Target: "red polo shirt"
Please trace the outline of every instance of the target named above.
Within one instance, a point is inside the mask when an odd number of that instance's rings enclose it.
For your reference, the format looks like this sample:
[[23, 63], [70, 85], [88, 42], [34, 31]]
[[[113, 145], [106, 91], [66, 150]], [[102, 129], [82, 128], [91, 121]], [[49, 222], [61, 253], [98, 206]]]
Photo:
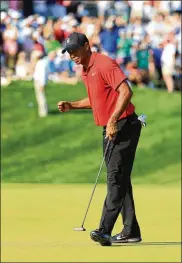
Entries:
[[[104, 55], [99, 53], [93, 52], [90, 60], [89, 65], [86, 71], [82, 70], [82, 78], [87, 90], [88, 95], [93, 112], [95, 122], [97, 126], [106, 126], [108, 121], [114, 110], [119, 94], [117, 90], [118, 86], [125, 80], [127, 79], [117, 63], [112, 59]], [[127, 107], [119, 119], [125, 118], [133, 113], [135, 109], [134, 105], [130, 102]]]

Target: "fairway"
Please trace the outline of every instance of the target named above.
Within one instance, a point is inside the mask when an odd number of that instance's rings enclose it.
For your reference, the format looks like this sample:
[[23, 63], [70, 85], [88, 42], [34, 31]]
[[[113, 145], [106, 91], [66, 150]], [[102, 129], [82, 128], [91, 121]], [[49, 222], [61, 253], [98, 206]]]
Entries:
[[[97, 228], [101, 213], [102, 206], [106, 191], [105, 185], [98, 185], [85, 225], [87, 232], [74, 232], [73, 228], [81, 225], [85, 211], [92, 189], [93, 185], [54, 185], [46, 184], [42, 185], [38, 184], [2, 184], [2, 203], [1, 238], [2, 246], [1, 257], [2, 262], [109, 262], [181, 262], [181, 250], [180, 239], [181, 233], [180, 186], [134, 186], [134, 193], [136, 205], [137, 216], [140, 223], [143, 241], [142, 243], [130, 245], [124, 245], [118, 244], [111, 247], [102, 247], [90, 240], [89, 235], [90, 230]], [[113, 235], [121, 230], [121, 218], [120, 216], [113, 231]]]

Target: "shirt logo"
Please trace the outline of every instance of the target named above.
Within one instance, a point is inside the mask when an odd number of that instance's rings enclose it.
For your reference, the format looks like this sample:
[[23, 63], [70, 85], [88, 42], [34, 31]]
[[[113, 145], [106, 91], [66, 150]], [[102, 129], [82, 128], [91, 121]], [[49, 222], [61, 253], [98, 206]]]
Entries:
[[93, 75], [91, 76], [93, 76], [97, 73], [95, 72], [91, 74]]
[[69, 37], [67, 40], [67, 43], [71, 42], [70, 41]]

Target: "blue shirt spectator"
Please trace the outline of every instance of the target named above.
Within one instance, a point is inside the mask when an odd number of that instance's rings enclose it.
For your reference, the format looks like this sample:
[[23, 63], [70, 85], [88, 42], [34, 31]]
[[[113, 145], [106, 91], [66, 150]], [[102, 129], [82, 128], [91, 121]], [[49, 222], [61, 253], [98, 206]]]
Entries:
[[106, 28], [101, 32], [100, 33], [100, 40], [102, 49], [110, 54], [115, 53], [116, 53], [117, 49], [117, 42], [118, 34], [118, 30], [117, 30], [113, 27], [113, 23], [111, 21], [107, 21], [109, 22], [106, 22]]

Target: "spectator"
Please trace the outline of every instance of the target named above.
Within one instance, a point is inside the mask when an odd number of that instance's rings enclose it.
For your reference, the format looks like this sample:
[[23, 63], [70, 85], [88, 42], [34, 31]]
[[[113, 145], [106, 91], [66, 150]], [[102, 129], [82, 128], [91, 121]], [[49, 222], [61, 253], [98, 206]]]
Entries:
[[100, 41], [103, 54], [104, 53], [114, 59], [116, 58], [117, 44], [118, 33], [116, 29], [114, 27], [114, 23], [111, 21], [106, 21], [105, 27], [102, 32], [101, 30], [100, 37]]
[[29, 63], [27, 63], [26, 58], [26, 53], [22, 51], [18, 55], [18, 59], [16, 65], [15, 71], [17, 79], [24, 80], [26, 80], [30, 78], [29, 69]]
[[[1, 41], [2, 46], [1, 53], [1, 64], [3, 77], [6, 78], [6, 72], [9, 68], [8, 80], [12, 79], [12, 70], [16, 69], [17, 75], [24, 78], [26, 75], [22, 65], [24, 60], [29, 63], [30, 79], [32, 78], [36, 62], [36, 54], [40, 53], [60, 50], [64, 44], [65, 39], [73, 32], [81, 32], [86, 34], [89, 39], [92, 50], [104, 53], [117, 60], [124, 72], [131, 72], [131, 79], [141, 87], [148, 82], [149, 78], [155, 80], [157, 76], [160, 81], [164, 78], [167, 88], [170, 92], [175, 89], [175, 85], [179, 85], [181, 73], [181, 69], [179, 61], [181, 61], [181, 1], [167, 1], [170, 3], [163, 3], [166, 1], [121, 1], [117, 0], [113, 1], [80, 1], [36, 0], [34, 4], [35, 14], [23, 19], [21, 11], [10, 9], [7, 12], [1, 11], [1, 32], [2, 36]], [[80, 67], [77, 71], [77, 66], [72, 63], [68, 57], [57, 55], [49, 64], [50, 68], [49, 77], [54, 81], [60, 82], [64, 81], [74, 83], [79, 79]], [[21, 52], [18, 59], [16, 66], [17, 52]], [[175, 47], [176, 52], [175, 57], [172, 51]], [[165, 55], [168, 49], [170, 50], [169, 54]], [[167, 44], [172, 44], [172, 48]], [[20, 74], [21, 66], [23, 70]], [[172, 57], [172, 65], [170, 62]]]
[[139, 42], [136, 53], [137, 65], [138, 68], [141, 69], [142, 69], [148, 72], [149, 70], [149, 57], [150, 55], [149, 48], [144, 41], [140, 41], [142, 42]]
[[129, 62], [126, 66], [126, 70], [125, 72], [129, 80], [132, 84], [137, 85], [138, 88], [142, 88], [146, 87], [144, 85], [148, 84], [149, 80], [149, 77], [145, 70], [139, 69], [138, 70], [136, 62]]
[[56, 40], [60, 42], [61, 44], [65, 39], [65, 32], [63, 28], [62, 27], [63, 24], [61, 19], [60, 19], [56, 21], [55, 22], [53, 26], [53, 31], [55, 39]]
[[48, 14], [47, 9], [46, 0], [38, 0], [34, 1], [34, 9], [35, 13], [40, 15], [43, 16], [47, 16]]
[[41, 53], [39, 53], [35, 59], [36, 61], [35, 69], [33, 77], [34, 81], [34, 84], [35, 94], [38, 106], [38, 113], [39, 117], [46, 117], [48, 113], [48, 107], [45, 92], [46, 86], [48, 79], [48, 71], [49, 61], [47, 56], [45, 56]]
[[151, 55], [153, 59], [154, 64], [153, 71], [151, 75], [154, 77], [156, 76], [156, 72], [157, 74], [157, 79], [160, 80], [162, 79], [162, 73], [161, 62], [161, 58], [163, 50], [163, 46], [161, 42], [159, 45], [160, 46], [155, 47], [151, 49]]
[[132, 31], [133, 35], [133, 40], [136, 42], [138, 42], [142, 40], [146, 33], [146, 31], [144, 25], [142, 23], [142, 19], [140, 17], [136, 17], [131, 20], [130, 21], [132, 21], [132, 23], [130, 22], [129, 27], [128, 25], [128, 30], [131, 31]]
[[49, 18], [46, 23], [43, 29], [43, 37], [46, 38], [47, 38], [52, 34], [53, 30], [53, 20]]
[[24, 52], [25, 51], [27, 59], [30, 59], [31, 53], [33, 49], [34, 43], [34, 42], [32, 38], [33, 30], [30, 23], [32, 23], [28, 20], [25, 20], [24, 26], [21, 32], [21, 41], [20, 39], [21, 44], [21, 48]]
[[131, 7], [131, 18], [140, 17], [141, 19], [143, 12], [143, 2], [145, 1], [128, 1]]
[[121, 66], [121, 64], [125, 66], [130, 60], [131, 62], [131, 49], [133, 42], [132, 34], [125, 32], [127, 31], [120, 30], [119, 32], [119, 36], [117, 40], [117, 61]]
[[114, 20], [116, 28], [118, 29], [118, 31], [122, 29], [125, 29], [126, 27], [126, 19], [125, 21], [124, 17], [120, 16], [116, 16], [115, 20]]
[[61, 51], [62, 51], [61, 49], [57, 51], [57, 56], [55, 62], [55, 66], [56, 70], [54, 75], [50, 76], [50, 78], [53, 82], [58, 83], [65, 83], [74, 85], [77, 83], [81, 76], [81, 72], [79, 67], [76, 67], [75, 63], [71, 61], [70, 60], [69, 54], [65, 53], [64, 56]]
[[[129, 1], [125, 1], [126, 0], [122, 1], [115, 1], [114, 6], [116, 11], [116, 15], [117, 17], [121, 17], [126, 23], [129, 23], [130, 15], [131, 8], [129, 4]], [[121, 16], [122, 13], [122, 18]]]
[[174, 91], [174, 85], [173, 78], [175, 62], [175, 58], [176, 48], [174, 44], [169, 40], [168, 40], [165, 45], [163, 50], [161, 58], [162, 66], [162, 72], [163, 78], [167, 88], [168, 92], [170, 93]]
[[41, 37], [39, 32], [38, 31], [34, 31], [34, 33], [32, 35], [33, 42], [33, 46], [32, 50], [35, 51], [39, 51], [43, 53], [44, 51], [44, 41], [42, 37]]
[[163, 35], [166, 29], [165, 28], [164, 15], [159, 13], [160, 14], [155, 15], [153, 19], [147, 24], [145, 28], [147, 33], [150, 37], [152, 41], [152, 45], [156, 47], [157, 45], [158, 47], [159, 42], [161, 42]]
[[3, 47], [5, 54], [6, 59], [6, 63], [7, 67], [13, 70], [15, 69], [16, 57], [16, 55], [18, 51], [18, 46], [17, 41], [18, 35], [18, 31], [16, 27], [10, 24], [7, 24], [6, 29], [3, 34], [3, 41], [4, 47]]
[[99, 1], [97, 0], [96, 3], [97, 3], [98, 15], [102, 22], [104, 20], [106, 13], [107, 10], [110, 9], [112, 2], [113, 1]]
[[93, 33], [94, 34], [96, 27], [96, 25], [94, 25], [91, 18], [89, 17], [84, 16], [83, 18], [82, 16], [82, 22], [80, 26], [81, 32], [87, 35], [88, 38], [92, 37]]
[[54, 35], [50, 35], [44, 42], [44, 46], [46, 53], [50, 53], [49, 52], [60, 48], [61, 46], [60, 42], [55, 39]]
[[46, 1], [47, 5], [47, 9], [48, 15], [49, 17], [53, 16], [57, 18], [64, 18], [62, 17], [66, 16], [66, 7], [63, 3], [67, 1], [59, 0], [48, 0]]
[[155, 15], [155, 10], [153, 6], [152, 1], [144, 1], [143, 5], [142, 16], [143, 20], [142, 18], [144, 24], [147, 24], [148, 23], [152, 20], [154, 15]]

